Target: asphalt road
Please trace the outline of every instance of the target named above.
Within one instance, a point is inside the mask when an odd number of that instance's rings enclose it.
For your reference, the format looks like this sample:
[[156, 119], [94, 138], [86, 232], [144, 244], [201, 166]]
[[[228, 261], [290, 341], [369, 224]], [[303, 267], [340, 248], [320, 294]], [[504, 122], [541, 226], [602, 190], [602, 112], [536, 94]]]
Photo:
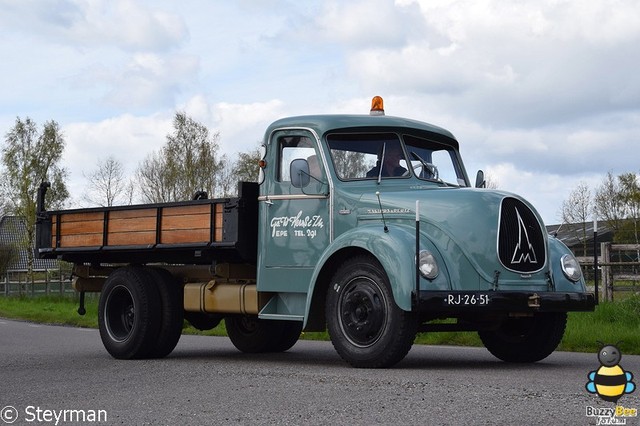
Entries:
[[[555, 353], [542, 362], [528, 365], [506, 364], [494, 358], [484, 349], [415, 345], [405, 360], [390, 370], [364, 370], [351, 368], [340, 359], [329, 342], [300, 341], [290, 351], [280, 354], [245, 355], [237, 351], [226, 338], [194, 336], [183, 336], [175, 351], [168, 358], [157, 360], [123, 361], [112, 359], [103, 348], [97, 330], [41, 325], [0, 319], [0, 426], [7, 420], [22, 425], [63, 425], [85, 413], [85, 424], [134, 425], [304, 424], [483, 425], [563, 425], [597, 424], [598, 418], [586, 416], [587, 407], [610, 408], [615, 406], [586, 391], [587, 374], [600, 366], [595, 354]], [[635, 374], [635, 384], [640, 386], [640, 356], [622, 355], [621, 367]], [[619, 405], [640, 410], [640, 390], [619, 399]], [[630, 425], [640, 424], [640, 417], [620, 418]]]

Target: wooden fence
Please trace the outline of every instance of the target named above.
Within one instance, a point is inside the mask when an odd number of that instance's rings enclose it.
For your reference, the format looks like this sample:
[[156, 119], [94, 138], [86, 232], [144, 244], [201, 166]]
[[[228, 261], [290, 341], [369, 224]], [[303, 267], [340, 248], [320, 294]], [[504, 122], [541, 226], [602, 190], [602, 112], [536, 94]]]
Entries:
[[66, 277], [60, 270], [47, 270], [45, 271], [36, 271], [37, 278], [32, 281], [28, 280], [25, 272], [9, 272], [0, 278], [0, 296], [25, 296], [48, 295], [61, 295], [72, 294], [76, 291], [72, 289], [70, 277], [67, 273]]
[[[614, 292], [629, 292], [640, 293], [640, 244], [613, 244], [608, 242], [600, 244], [600, 255], [598, 258], [598, 272], [597, 276], [599, 285], [600, 300], [614, 301]], [[578, 257], [584, 273], [588, 280], [594, 277], [594, 259], [590, 257]]]

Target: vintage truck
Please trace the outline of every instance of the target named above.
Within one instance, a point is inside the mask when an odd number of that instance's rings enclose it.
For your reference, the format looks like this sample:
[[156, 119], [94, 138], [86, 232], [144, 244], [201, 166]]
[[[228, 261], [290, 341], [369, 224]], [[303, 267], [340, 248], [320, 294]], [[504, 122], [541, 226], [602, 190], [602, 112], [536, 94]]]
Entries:
[[99, 330], [105, 348], [118, 359], [165, 357], [176, 347], [185, 319], [198, 329], [211, 329], [224, 319], [230, 341], [241, 351], [255, 353], [289, 350], [303, 331], [328, 331], [335, 349], [343, 359], [354, 367], [390, 367], [405, 358], [418, 332], [477, 331], [486, 348], [497, 357], [508, 362], [535, 362], [553, 353], [564, 333], [568, 311], [593, 311], [596, 297], [587, 291], [580, 266], [568, 248], [546, 232], [541, 217], [529, 203], [515, 194], [485, 188], [483, 173], [479, 171], [472, 188], [460, 155], [458, 142], [449, 131], [423, 122], [383, 115], [382, 98], [375, 97], [370, 115], [323, 115], [292, 117], [276, 121], [266, 129], [258, 183], [240, 183], [238, 197], [219, 199], [199, 198], [173, 203], [47, 211], [44, 204], [47, 183], [43, 184], [38, 196], [37, 253], [42, 258], [57, 258], [73, 263], [74, 288], [80, 292], [81, 313], [85, 292], [99, 292]]

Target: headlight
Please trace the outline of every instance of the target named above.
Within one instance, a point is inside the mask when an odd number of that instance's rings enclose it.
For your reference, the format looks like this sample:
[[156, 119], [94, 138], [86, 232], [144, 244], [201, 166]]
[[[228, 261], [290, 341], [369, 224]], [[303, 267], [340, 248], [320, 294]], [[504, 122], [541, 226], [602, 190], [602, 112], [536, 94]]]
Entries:
[[580, 279], [582, 275], [581, 268], [578, 262], [574, 256], [567, 254], [561, 257], [561, 263], [562, 269], [566, 277], [572, 281], [576, 283]]
[[418, 263], [418, 267], [421, 275], [425, 278], [431, 280], [435, 279], [438, 276], [439, 270], [437, 263], [433, 255], [430, 251], [426, 250], [422, 250], [419, 254]]

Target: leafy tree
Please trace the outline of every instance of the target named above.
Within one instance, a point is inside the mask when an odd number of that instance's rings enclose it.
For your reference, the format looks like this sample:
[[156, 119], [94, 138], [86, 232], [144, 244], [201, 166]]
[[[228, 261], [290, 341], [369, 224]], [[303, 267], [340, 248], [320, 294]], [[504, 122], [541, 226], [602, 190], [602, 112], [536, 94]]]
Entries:
[[237, 179], [237, 181], [254, 182], [258, 182], [259, 168], [258, 164], [261, 158], [261, 149], [258, 147], [248, 152], [240, 152], [235, 163], [235, 168]]
[[12, 262], [15, 258], [16, 253], [14, 247], [7, 245], [0, 245], [0, 276], [4, 275], [7, 269]]
[[227, 154], [223, 155], [221, 162], [222, 166], [219, 172], [219, 191], [216, 195], [222, 197], [227, 197], [236, 196], [239, 182], [258, 182], [259, 168], [258, 163], [261, 158], [260, 148], [257, 147], [249, 151], [238, 153], [234, 161], [229, 161]]
[[177, 112], [173, 121], [174, 132], [167, 136], [167, 141], [160, 151], [150, 154], [138, 167], [137, 174], [141, 195], [147, 202], [165, 202], [191, 199], [197, 191], [205, 191], [209, 194], [215, 194], [217, 187], [217, 176], [221, 166], [217, 157], [219, 133], [211, 135], [207, 127], [195, 121], [182, 112]]
[[634, 243], [638, 244], [640, 239], [640, 185], [638, 181], [638, 176], [634, 173], [625, 173], [615, 177], [609, 172], [601, 185], [597, 188], [595, 198], [595, 210], [599, 218], [605, 220], [608, 226], [614, 230], [614, 240], [619, 243]]
[[626, 242], [640, 244], [639, 234], [640, 218], [640, 185], [638, 181], [638, 176], [634, 173], [624, 173], [618, 177], [620, 188], [620, 197], [621, 201], [625, 206], [627, 214], [627, 219], [622, 226], [620, 238]]
[[29, 279], [33, 278], [33, 265], [34, 255], [31, 249], [34, 245], [35, 235], [36, 205], [37, 190], [41, 182], [48, 181], [52, 183], [51, 190], [47, 192], [47, 206], [54, 209], [62, 207], [69, 194], [65, 184], [66, 172], [59, 164], [62, 158], [65, 142], [58, 124], [54, 121], [47, 121], [39, 132], [36, 123], [27, 117], [24, 121], [18, 117], [13, 128], [6, 134], [5, 143], [2, 152], [2, 162], [5, 168], [4, 177], [2, 181], [4, 194], [9, 198], [11, 212], [15, 215], [24, 218], [27, 231], [25, 238], [22, 244], [28, 254]]
[[620, 189], [619, 184], [615, 176], [609, 171], [601, 184], [595, 191], [594, 202], [594, 210], [598, 218], [605, 221], [609, 227], [617, 232], [621, 227], [626, 214], [624, 204], [620, 195]]
[[88, 189], [85, 194], [85, 199], [95, 205], [104, 206], [112, 206], [118, 204], [131, 204], [133, 189], [133, 182], [127, 180], [124, 175], [124, 169], [121, 163], [112, 156], [98, 162], [97, 167], [94, 171], [85, 176], [89, 180]]
[[580, 182], [576, 188], [569, 194], [569, 200], [563, 201], [561, 213], [563, 223], [570, 227], [582, 243], [583, 249], [583, 256], [586, 256], [587, 250], [587, 222], [590, 218], [591, 206], [591, 193], [586, 183]]

